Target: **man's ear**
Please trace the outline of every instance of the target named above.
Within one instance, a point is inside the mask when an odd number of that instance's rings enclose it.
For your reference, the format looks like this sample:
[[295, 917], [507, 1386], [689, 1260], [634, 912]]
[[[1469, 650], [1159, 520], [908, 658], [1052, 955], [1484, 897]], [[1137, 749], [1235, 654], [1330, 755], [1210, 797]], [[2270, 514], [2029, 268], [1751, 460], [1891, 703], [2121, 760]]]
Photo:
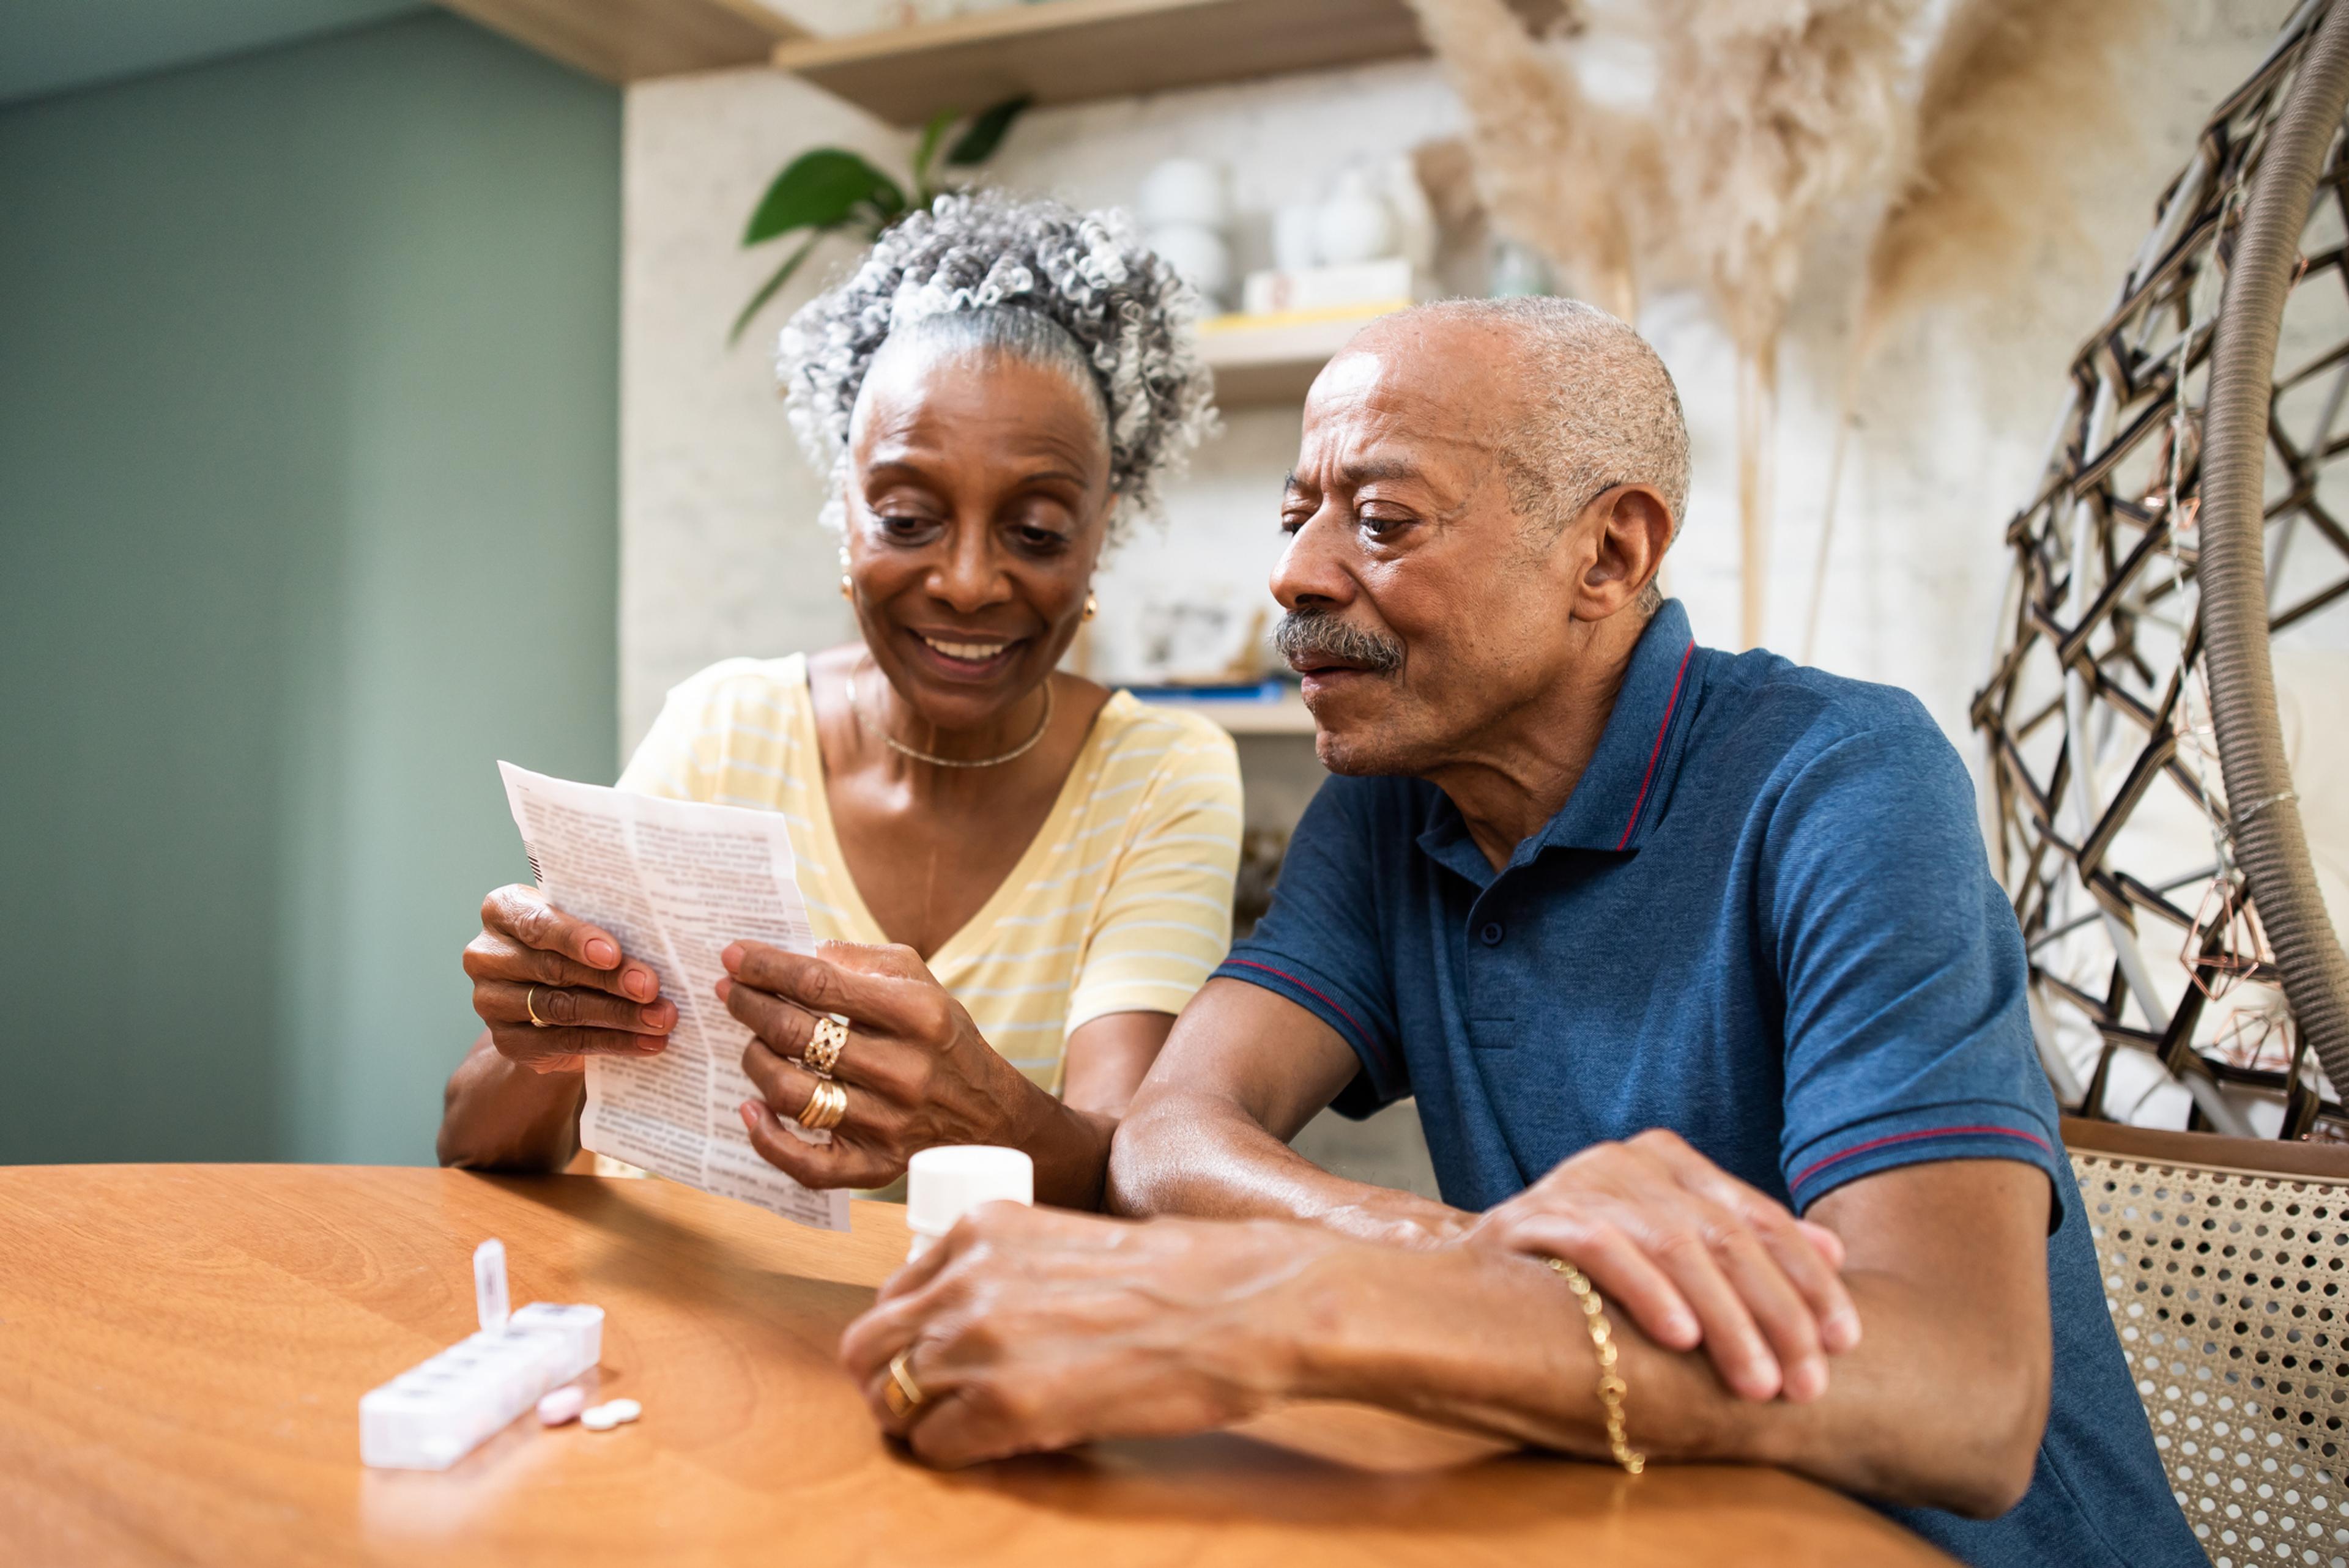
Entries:
[[1584, 539], [1588, 562], [1576, 586], [1576, 618], [1596, 621], [1606, 619], [1633, 603], [1657, 574], [1672, 535], [1674, 520], [1661, 492], [1642, 483], [1609, 487], [1588, 503], [1574, 531]]

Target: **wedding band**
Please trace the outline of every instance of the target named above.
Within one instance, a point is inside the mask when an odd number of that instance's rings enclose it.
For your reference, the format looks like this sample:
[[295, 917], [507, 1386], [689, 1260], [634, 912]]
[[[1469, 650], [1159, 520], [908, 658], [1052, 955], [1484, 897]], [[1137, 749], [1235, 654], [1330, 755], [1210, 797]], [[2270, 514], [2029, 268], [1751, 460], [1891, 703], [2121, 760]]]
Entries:
[[534, 1002], [535, 986], [532, 985], [526, 990], [525, 1007], [529, 1021], [533, 1026], [542, 1028], [549, 1026], [548, 1021], [540, 1017], [535, 1012]]
[[889, 1381], [883, 1387], [884, 1398], [893, 1417], [902, 1419], [924, 1403], [926, 1397], [913, 1378], [907, 1366], [912, 1347], [908, 1346], [893, 1357], [889, 1364]]
[[843, 1022], [831, 1016], [823, 1016], [816, 1019], [812, 1038], [803, 1052], [802, 1062], [808, 1070], [822, 1078], [830, 1078], [848, 1039], [848, 1029]]
[[846, 1115], [847, 1100], [844, 1089], [832, 1079], [820, 1079], [815, 1085], [809, 1102], [794, 1119], [802, 1129], [811, 1131], [825, 1130], [838, 1125]]

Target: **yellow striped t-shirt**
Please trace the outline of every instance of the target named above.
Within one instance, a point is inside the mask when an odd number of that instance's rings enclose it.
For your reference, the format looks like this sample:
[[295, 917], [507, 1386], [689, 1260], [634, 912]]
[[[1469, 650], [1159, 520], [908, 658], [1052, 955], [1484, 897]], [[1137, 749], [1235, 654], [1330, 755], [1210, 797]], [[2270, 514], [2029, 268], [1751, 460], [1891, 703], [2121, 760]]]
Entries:
[[[1241, 828], [1241, 796], [1235, 746], [1223, 730], [1197, 717], [1148, 706], [1120, 691], [1102, 707], [1046, 821], [1010, 873], [974, 916], [928, 960], [931, 972], [966, 1008], [992, 1047], [1042, 1088], [1060, 1093], [1067, 1034], [1093, 1018], [1121, 1011], [1179, 1012], [1226, 954]], [[803, 655], [774, 660], [724, 660], [677, 686], [618, 782], [622, 789], [782, 812], [817, 938], [877, 944], [886, 941], [846, 871], [829, 810]]]

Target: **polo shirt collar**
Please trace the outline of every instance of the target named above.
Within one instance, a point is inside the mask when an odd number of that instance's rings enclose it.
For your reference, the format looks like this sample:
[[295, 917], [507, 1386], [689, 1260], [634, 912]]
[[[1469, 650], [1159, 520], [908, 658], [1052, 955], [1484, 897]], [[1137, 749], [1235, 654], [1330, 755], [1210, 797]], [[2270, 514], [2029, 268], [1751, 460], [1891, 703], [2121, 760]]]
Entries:
[[[1544, 849], [1557, 847], [1618, 851], [1636, 851], [1651, 829], [1678, 767], [1697, 662], [1689, 617], [1680, 601], [1669, 599], [1651, 620], [1636, 645], [1602, 736], [1588, 766], [1565, 804], [1539, 833], [1519, 845], [1509, 864], [1526, 864]], [[1493, 870], [1474, 844], [1455, 807], [1439, 791], [1428, 828], [1418, 840], [1424, 852], [1482, 886], [1492, 881]]]

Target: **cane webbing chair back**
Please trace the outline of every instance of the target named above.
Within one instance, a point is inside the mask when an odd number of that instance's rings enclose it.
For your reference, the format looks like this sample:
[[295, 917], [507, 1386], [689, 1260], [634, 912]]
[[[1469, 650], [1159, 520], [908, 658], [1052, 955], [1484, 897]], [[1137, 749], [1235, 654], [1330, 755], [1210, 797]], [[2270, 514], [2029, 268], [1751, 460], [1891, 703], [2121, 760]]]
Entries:
[[2064, 1133], [2101, 1264], [2106, 1296], [2175, 1494], [2213, 1563], [2224, 1568], [2284, 1563], [2349, 1568], [2349, 1147], [2224, 1138], [2066, 1119]]

